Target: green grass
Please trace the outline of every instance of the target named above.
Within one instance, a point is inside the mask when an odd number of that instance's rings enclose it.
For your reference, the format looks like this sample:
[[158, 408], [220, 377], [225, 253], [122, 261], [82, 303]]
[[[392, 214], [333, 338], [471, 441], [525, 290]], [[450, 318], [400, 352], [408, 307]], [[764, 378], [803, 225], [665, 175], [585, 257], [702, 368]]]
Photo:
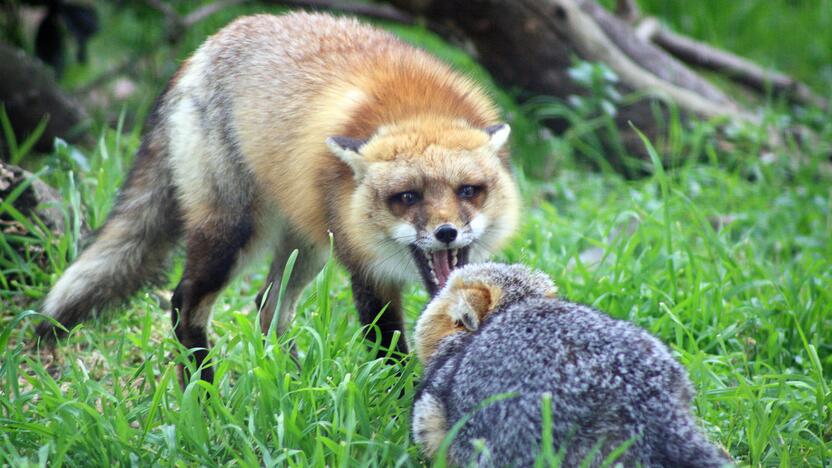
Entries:
[[[588, 172], [577, 149], [597, 150], [592, 131], [576, 131], [558, 138], [547, 135], [533, 122], [547, 107], [518, 107], [502, 92], [497, 96], [512, 118], [514, 156], [525, 201], [523, 229], [499, 257], [551, 273], [564, 297], [594, 306], [647, 329], [668, 344], [688, 370], [697, 391], [693, 408], [711, 437], [723, 445], [744, 466], [831, 466], [832, 458], [832, 175], [823, 171], [829, 160], [830, 115], [819, 112], [772, 114], [772, 118], [808, 121], [819, 134], [818, 142], [799, 148], [794, 142], [772, 150], [761, 143], [761, 129], [750, 128], [731, 133], [730, 146], [715, 143], [716, 130], [709, 122], [686, 126], [671, 121], [659, 154], [641, 166], [649, 175], [634, 181], [608, 171]], [[63, 193], [69, 230], [58, 237], [4, 205], [0, 209], [30, 232], [0, 236], [0, 428], [0, 463], [11, 465], [152, 465], [408, 466], [425, 464], [409, 437], [409, 406], [421, 368], [414, 358], [397, 368], [372, 359], [353, 308], [346, 274], [334, 263], [328, 264], [304, 296], [294, 325], [285, 337], [264, 339], [258, 330], [254, 296], [265, 278], [265, 263], [232, 283], [215, 306], [212, 355], [217, 365], [215, 386], [194, 380], [183, 392], [176, 383], [175, 366], [182, 350], [172, 333], [165, 290], [143, 292], [109, 320], [89, 322], [74, 330], [56, 358], [30, 347], [34, 306], [82, 247], [79, 215], [94, 227], [102, 223], [139, 143], [140, 129], [102, 123], [99, 144], [90, 149], [61, 145], [32, 168]], [[398, 29], [401, 33], [487, 81], [471, 60], [418, 29]], [[414, 287], [404, 299], [410, 331], [427, 296]], [[141, 120], [147, 104], [140, 100], [129, 105], [119, 121]], [[296, 343], [302, 365], [298, 367], [285, 350], [290, 342]], [[188, 40], [195, 45], [217, 25], [208, 25]], [[178, 264], [170, 276], [172, 285], [182, 270]], [[125, 27], [141, 29], [124, 18]]]

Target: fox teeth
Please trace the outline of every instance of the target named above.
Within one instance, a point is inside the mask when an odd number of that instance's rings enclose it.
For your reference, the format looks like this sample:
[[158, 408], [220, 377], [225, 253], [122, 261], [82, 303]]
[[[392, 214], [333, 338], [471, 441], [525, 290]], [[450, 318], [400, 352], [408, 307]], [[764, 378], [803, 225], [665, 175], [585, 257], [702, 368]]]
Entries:
[[435, 271], [433, 262], [432, 255], [428, 254], [426, 255], [430, 271], [431, 277], [434, 283], [437, 285], [439, 284], [438, 280], [435, 274]]
[[451, 250], [452, 263], [452, 267], [456, 267], [457, 265], [457, 258], [458, 249], [455, 249]]

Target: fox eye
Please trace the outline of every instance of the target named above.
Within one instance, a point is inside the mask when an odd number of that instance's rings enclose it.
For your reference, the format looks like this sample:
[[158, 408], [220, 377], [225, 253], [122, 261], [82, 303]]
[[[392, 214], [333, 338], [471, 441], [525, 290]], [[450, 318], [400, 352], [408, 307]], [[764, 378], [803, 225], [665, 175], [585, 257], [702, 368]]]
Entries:
[[459, 198], [464, 199], [469, 199], [473, 198], [482, 190], [482, 186], [468, 185], [462, 185], [457, 192]]
[[397, 202], [402, 204], [406, 206], [411, 206], [420, 201], [421, 199], [421, 194], [417, 192], [413, 191], [405, 191], [392, 196], [391, 201]]

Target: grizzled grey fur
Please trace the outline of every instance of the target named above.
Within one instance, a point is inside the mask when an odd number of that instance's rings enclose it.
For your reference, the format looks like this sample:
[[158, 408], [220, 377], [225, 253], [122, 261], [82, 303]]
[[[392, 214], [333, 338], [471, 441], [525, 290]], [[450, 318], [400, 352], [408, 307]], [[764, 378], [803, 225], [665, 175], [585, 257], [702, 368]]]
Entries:
[[[524, 267], [484, 264], [464, 267], [454, 274], [481, 278], [487, 276], [507, 293], [474, 332], [460, 332], [445, 338], [429, 361], [414, 401], [414, 439], [424, 441], [430, 431], [449, 431], [463, 416], [472, 415], [455, 437], [447, 456], [452, 464], [465, 465], [472, 461], [485, 466], [532, 466], [541, 448], [541, 398], [544, 393], [551, 393], [554, 451], [565, 447], [564, 466], [578, 466], [600, 441], [600, 450], [589, 465], [598, 466], [613, 449], [632, 439], [632, 445], [617, 461], [627, 466], [717, 467], [732, 464], [729, 457], [704, 437], [689, 409], [693, 392], [684, 368], [676, 362], [665, 345], [645, 331], [625, 321], [616, 320], [587, 306], [534, 295], [542, 276]], [[475, 411], [482, 402], [492, 396], [509, 393], [514, 395]], [[488, 453], [478, 453], [471, 441], [483, 440]]]

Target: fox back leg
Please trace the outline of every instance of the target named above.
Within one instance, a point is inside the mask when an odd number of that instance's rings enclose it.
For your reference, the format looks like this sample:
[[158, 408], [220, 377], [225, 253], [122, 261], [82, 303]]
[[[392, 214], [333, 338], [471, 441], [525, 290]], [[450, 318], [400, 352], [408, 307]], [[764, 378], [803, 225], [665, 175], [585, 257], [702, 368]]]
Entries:
[[[213, 381], [213, 370], [206, 361], [209, 345], [207, 335], [213, 302], [245, 261], [244, 254], [248, 253], [257, 245], [255, 237], [262, 238], [262, 232], [258, 232], [258, 211], [255, 198], [255, 181], [240, 149], [237, 132], [231, 121], [232, 112], [227, 91], [219, 80], [212, 87], [199, 84], [209, 75], [205, 57], [193, 56], [187, 70], [179, 80], [179, 87], [189, 92], [173, 96], [169, 121], [170, 161], [177, 185], [177, 192], [185, 225], [186, 255], [184, 273], [172, 299], [172, 319], [176, 336], [185, 347], [193, 350], [192, 357], [204, 380]], [[187, 383], [188, 376], [181, 367], [181, 384]]]
[[[235, 216], [214, 216], [197, 227], [191, 228], [187, 234], [185, 267], [182, 278], [174, 293], [172, 301], [172, 320], [176, 337], [184, 347], [193, 350], [192, 358], [197, 369], [202, 368], [202, 379], [211, 382], [213, 378], [213, 371], [206, 359], [210, 345], [207, 336], [212, 307], [216, 298], [233, 276], [233, 272], [244, 249], [250, 245], [254, 234], [253, 221], [249, 213]], [[184, 368], [180, 368], [181, 383], [185, 385], [190, 378]]]

